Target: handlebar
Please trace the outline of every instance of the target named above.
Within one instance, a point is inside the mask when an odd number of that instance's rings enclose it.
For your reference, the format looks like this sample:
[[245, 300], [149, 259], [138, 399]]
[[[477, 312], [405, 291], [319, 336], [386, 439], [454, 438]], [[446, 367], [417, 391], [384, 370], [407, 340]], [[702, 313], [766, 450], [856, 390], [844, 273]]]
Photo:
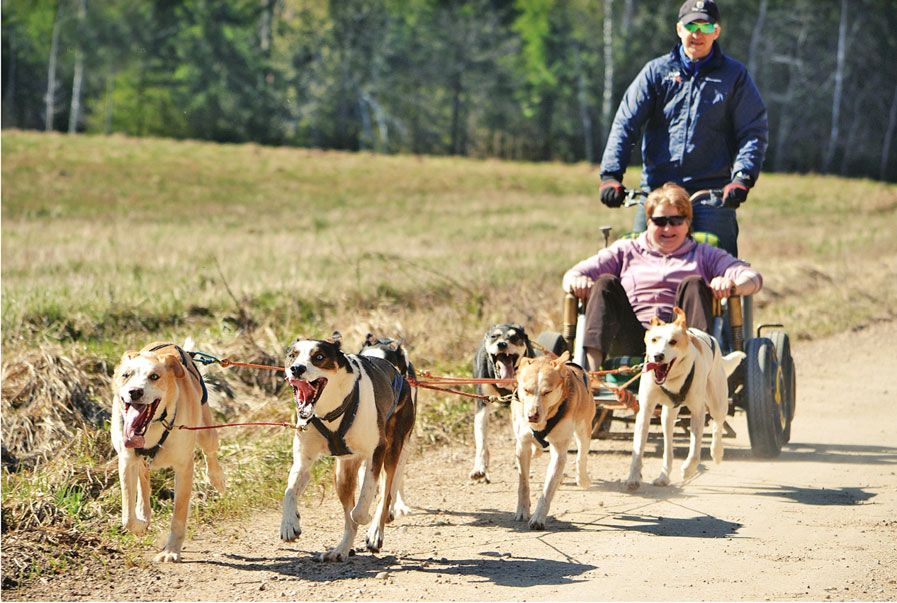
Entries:
[[[723, 189], [703, 189], [692, 194], [689, 200], [694, 205], [701, 205], [720, 208], [725, 206], [723, 199]], [[643, 204], [649, 193], [648, 191], [641, 189], [624, 189], [625, 197], [623, 207], [630, 207]]]

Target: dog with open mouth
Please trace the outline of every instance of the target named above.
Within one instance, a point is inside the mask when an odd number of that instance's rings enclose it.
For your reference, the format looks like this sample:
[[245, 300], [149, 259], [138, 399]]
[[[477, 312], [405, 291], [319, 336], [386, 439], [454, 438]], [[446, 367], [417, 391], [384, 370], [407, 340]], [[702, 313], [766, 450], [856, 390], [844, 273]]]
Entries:
[[180, 562], [192, 490], [194, 465], [194, 450], [197, 442], [205, 455], [209, 480], [215, 489], [223, 494], [226, 480], [217, 458], [218, 436], [214, 429], [197, 431], [176, 429], [180, 426], [210, 426], [213, 422], [207, 399], [207, 391], [201, 375], [189, 354], [174, 343], [155, 342], [138, 351], [128, 351], [122, 357], [113, 377], [113, 407], [111, 427], [112, 445], [117, 453], [122, 500], [122, 527], [137, 535], [144, 535], [149, 524], [151, 515], [149, 467], [172, 467], [175, 475], [174, 505], [169, 536], [165, 547], [154, 559], [158, 562]]
[[[511, 404], [513, 425], [516, 441], [516, 451], [518, 474], [518, 501], [515, 521], [528, 521], [530, 529], [543, 530], [551, 504], [563, 477], [567, 453], [572, 438], [577, 442], [576, 470], [576, 484], [586, 490], [590, 485], [587, 465], [593, 420], [596, 409], [590, 391], [588, 374], [580, 367], [569, 361], [569, 353], [565, 351], [560, 357], [521, 358], [518, 364], [516, 394]], [[533, 454], [540, 454], [545, 447], [549, 449], [550, 457], [542, 493], [537, 502], [535, 511], [530, 517], [530, 465]]]
[[712, 336], [700, 330], [687, 327], [685, 313], [680, 307], [674, 307], [674, 322], [665, 323], [657, 317], [653, 318], [645, 335], [646, 351], [646, 364], [640, 379], [638, 396], [639, 408], [636, 418], [633, 436], [633, 452], [627, 484], [628, 490], [636, 490], [640, 486], [643, 452], [646, 444], [651, 418], [657, 405], [662, 404], [661, 421], [664, 437], [661, 475], [652, 482], [657, 486], [669, 486], [673, 455], [673, 433], [680, 409], [684, 406], [690, 411], [690, 449], [682, 467], [682, 479], [687, 480], [697, 472], [701, 454], [701, 443], [706, 413], [710, 414], [712, 424], [711, 457], [717, 464], [723, 460], [723, 426], [728, 410], [728, 376], [732, 374], [745, 356], [743, 352], [735, 351], [723, 356], [718, 343]]
[[[343, 353], [339, 332], [325, 340], [299, 338], [288, 348], [284, 371], [293, 391], [297, 417], [297, 428], [293, 441], [293, 460], [283, 501], [280, 536], [283, 541], [292, 542], [301, 534], [297, 500], [307, 486], [313, 464], [324, 454], [336, 457], [335, 477], [337, 493], [344, 511], [344, 530], [342, 540], [334, 547], [315, 557], [320, 561], [345, 561], [351, 553], [358, 526], [370, 523], [366, 539], [367, 550], [378, 553], [383, 544], [383, 534], [392, 499], [396, 497], [397, 471], [414, 426], [415, 410], [409, 383], [390, 362], [383, 358]], [[369, 511], [379, 481], [380, 500], [373, 519]], [[356, 502], [357, 480], [363, 466], [363, 477]]]
[[[405, 378], [416, 381], [416, 371], [401, 340], [383, 337], [376, 337], [371, 333], [367, 333], [358, 355], [383, 358], [393, 364]], [[396, 480], [395, 495], [392, 499], [387, 520], [391, 522], [396, 518], [410, 513], [410, 509], [406, 503], [404, 491], [404, 469], [411, 447], [406, 445], [403, 449], [396, 472]], [[415, 409], [417, 405], [416, 389], [412, 397]]]
[[[535, 356], [533, 348], [524, 327], [518, 324], [503, 323], [494, 325], [487, 330], [475, 355], [473, 366], [473, 376], [477, 379], [514, 379], [516, 374], [516, 365], [521, 357], [531, 358]], [[471, 480], [489, 483], [488, 469], [490, 460], [488, 444], [488, 433], [490, 413], [489, 403], [477, 398], [474, 420], [475, 455], [473, 468], [469, 476]], [[481, 395], [510, 399], [514, 385], [504, 386], [489, 384], [476, 384], [476, 392]]]

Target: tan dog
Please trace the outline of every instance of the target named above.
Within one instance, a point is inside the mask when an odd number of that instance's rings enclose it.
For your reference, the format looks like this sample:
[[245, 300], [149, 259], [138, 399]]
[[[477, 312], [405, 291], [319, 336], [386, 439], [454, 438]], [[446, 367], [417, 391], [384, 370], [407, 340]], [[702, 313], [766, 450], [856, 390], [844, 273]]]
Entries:
[[205, 454], [210, 482], [220, 492], [224, 492], [225, 482], [223, 473], [217, 459], [218, 437], [215, 430], [194, 431], [177, 429], [180, 425], [199, 426], [212, 424], [211, 414], [204, 395], [205, 391], [201, 375], [190, 357], [175, 344], [156, 342], [138, 352], [130, 351], [124, 354], [113, 378], [114, 394], [111, 433], [113, 446], [118, 454], [120, 483], [122, 495], [122, 527], [137, 535], [144, 535], [151, 517], [149, 467], [173, 467], [175, 475], [174, 507], [169, 537], [164, 548], [154, 559], [158, 562], [179, 562], [192, 490], [194, 463], [194, 449], [197, 441]]
[[641, 377], [638, 396], [639, 408], [635, 423], [633, 439], [633, 453], [627, 485], [628, 490], [636, 490], [640, 485], [643, 452], [647, 439], [650, 422], [657, 404], [662, 404], [661, 422], [664, 434], [663, 465], [660, 475], [652, 483], [657, 486], [669, 486], [673, 452], [673, 431], [681, 406], [686, 406], [690, 412], [690, 450], [682, 468], [682, 478], [687, 479], [695, 474], [700, 460], [702, 436], [706, 412], [710, 414], [713, 424], [712, 432], [711, 455], [715, 462], [720, 463], [723, 457], [722, 431], [728, 408], [728, 388], [727, 379], [746, 355], [738, 350], [722, 357], [717, 341], [712, 336], [698, 329], [687, 328], [685, 313], [678, 307], [674, 307], [675, 321], [667, 324], [654, 317], [645, 335], [646, 351], [646, 367]]
[[[571, 438], [575, 437], [577, 444], [577, 485], [587, 489], [590, 484], [587, 467], [592, 422], [595, 412], [595, 403], [590, 393], [587, 374], [578, 366], [568, 362], [570, 355], [566, 352], [556, 360], [548, 357], [522, 358], [518, 362], [516, 395], [512, 402], [512, 418], [516, 441], [516, 451], [518, 470], [518, 501], [515, 519], [520, 522], [529, 519], [529, 528], [539, 530], [543, 529], [554, 496], [562, 478], [567, 452]], [[530, 500], [529, 473], [532, 456], [546, 447], [550, 447], [550, 458], [542, 495], [538, 500], [535, 512], [530, 519]]]

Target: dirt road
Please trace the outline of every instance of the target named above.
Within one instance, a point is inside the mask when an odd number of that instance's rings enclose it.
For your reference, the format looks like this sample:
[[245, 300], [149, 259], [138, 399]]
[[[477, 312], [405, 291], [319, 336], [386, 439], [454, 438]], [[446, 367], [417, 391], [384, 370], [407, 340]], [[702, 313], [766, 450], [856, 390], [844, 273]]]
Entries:
[[[630, 443], [624, 440], [593, 441], [590, 468], [593, 484], [586, 492], [574, 486], [570, 471], [555, 500], [546, 531], [534, 532], [513, 521], [516, 491], [512, 443], [507, 433], [494, 433], [492, 484], [471, 484], [466, 479], [473, 453], [467, 446], [431, 450], [409, 462], [406, 491], [414, 512], [387, 527], [383, 552], [375, 556], [363, 551], [342, 565], [313, 563], [312, 554], [336, 543], [341, 529], [337, 502], [331, 490], [324, 500], [309, 496], [301, 505], [303, 534], [295, 544], [280, 543], [277, 506], [249, 520], [198, 528], [186, 544], [182, 563], [140, 569], [89, 567], [84, 573], [38, 584], [27, 592], [4, 593], [4, 599], [81, 600], [651, 600], [896, 600], [897, 590], [897, 355], [884, 349], [897, 341], [897, 322], [889, 322], [823, 341], [793, 344], [798, 373], [798, 409], [790, 443], [777, 460], [761, 461], [751, 457], [744, 414], [733, 419], [738, 438], [726, 440], [726, 461], [713, 466], [705, 445], [703, 471], [687, 484], [677, 480], [667, 489], [644, 485], [635, 495], [624, 490]], [[651, 439], [645, 465], [646, 479], [659, 471], [659, 439]], [[540, 487], [545, 468], [545, 454], [534, 463], [534, 487]], [[676, 448], [675, 476], [688, 443], [682, 438]]]

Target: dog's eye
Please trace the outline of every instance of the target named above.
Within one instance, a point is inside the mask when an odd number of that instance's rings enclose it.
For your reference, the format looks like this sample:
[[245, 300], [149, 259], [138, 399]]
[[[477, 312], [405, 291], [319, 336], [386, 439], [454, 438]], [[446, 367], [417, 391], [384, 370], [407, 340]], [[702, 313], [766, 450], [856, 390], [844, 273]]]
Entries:
[[149, 375], [149, 379], [153, 381], [155, 381], [159, 379], [160, 377], [160, 375], [156, 373], [152, 373]]
[[677, 344], [677, 340], [673, 339], [671, 339], [669, 343], [670, 343], [671, 346], [675, 346]]
[[313, 360], [319, 362], [324, 360], [325, 358], [324, 354], [320, 353], [314, 355]]
[[122, 374], [122, 378], [126, 380], [131, 378], [132, 374], [132, 372], [131, 371], [127, 371]]

